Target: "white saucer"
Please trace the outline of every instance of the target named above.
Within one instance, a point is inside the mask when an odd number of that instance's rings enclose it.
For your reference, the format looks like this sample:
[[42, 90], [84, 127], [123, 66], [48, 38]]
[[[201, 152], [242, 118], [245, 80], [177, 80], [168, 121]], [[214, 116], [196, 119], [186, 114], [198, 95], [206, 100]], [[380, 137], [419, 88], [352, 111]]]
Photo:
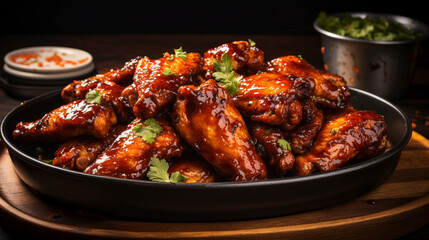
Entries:
[[50, 73], [32, 72], [21, 71], [10, 67], [9, 65], [5, 64], [4, 64], [3, 68], [5, 72], [12, 75], [17, 77], [38, 80], [55, 80], [71, 78], [80, 76], [88, 74], [93, 71], [95, 67], [93, 62], [92, 61], [89, 65], [74, 71]]
[[85, 51], [78, 49], [65, 47], [51, 46], [39, 46], [37, 47], [31, 47], [18, 49], [10, 52], [4, 56], [4, 62], [11, 68], [18, 70], [35, 73], [60, 73], [74, 71], [83, 68], [88, 68], [93, 62], [92, 55]]

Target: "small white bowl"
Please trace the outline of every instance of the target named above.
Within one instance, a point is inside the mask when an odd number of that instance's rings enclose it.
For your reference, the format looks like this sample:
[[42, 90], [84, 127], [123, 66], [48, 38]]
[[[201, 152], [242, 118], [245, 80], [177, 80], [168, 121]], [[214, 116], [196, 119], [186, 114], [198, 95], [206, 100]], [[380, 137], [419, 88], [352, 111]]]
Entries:
[[93, 64], [93, 60], [92, 55], [85, 51], [78, 49], [65, 47], [51, 46], [38, 46], [36, 47], [31, 47], [14, 50], [5, 55], [4, 60], [7, 66], [23, 72], [42, 73], [59, 73], [70, 72], [83, 69], [84, 68], [88, 69], [91, 64]]
[[93, 63], [91, 62], [90, 64], [82, 68], [76, 69], [75, 71], [59, 72], [48, 73], [42, 72], [31, 72], [21, 71], [10, 67], [9, 65], [5, 64], [3, 67], [4, 71], [11, 75], [21, 78], [37, 80], [49, 81], [52, 80], [66, 79], [70, 78], [77, 77], [88, 74], [93, 71], [95, 67]]

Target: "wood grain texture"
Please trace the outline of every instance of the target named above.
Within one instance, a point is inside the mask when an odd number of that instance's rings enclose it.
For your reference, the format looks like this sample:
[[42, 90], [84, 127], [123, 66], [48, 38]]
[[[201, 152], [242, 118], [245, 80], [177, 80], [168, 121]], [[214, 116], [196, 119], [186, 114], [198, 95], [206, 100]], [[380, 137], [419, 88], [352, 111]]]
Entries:
[[362, 235], [367, 239], [394, 239], [416, 230], [429, 222], [429, 141], [418, 133], [413, 132], [412, 138], [402, 154], [398, 166], [390, 178], [382, 185], [373, 191], [351, 201], [323, 209], [275, 218], [225, 222], [197, 222], [191, 223], [169, 222], [152, 222], [132, 221], [93, 214], [77, 209], [68, 208], [43, 197], [32, 191], [21, 181], [14, 171], [7, 150], [1, 146], [0, 155], [0, 204], [1, 212], [0, 219], [16, 231], [20, 229], [29, 229], [32, 237], [71, 239], [78, 237], [82, 239], [222, 239], [283, 239], [287, 238], [300, 239], [362, 239]]

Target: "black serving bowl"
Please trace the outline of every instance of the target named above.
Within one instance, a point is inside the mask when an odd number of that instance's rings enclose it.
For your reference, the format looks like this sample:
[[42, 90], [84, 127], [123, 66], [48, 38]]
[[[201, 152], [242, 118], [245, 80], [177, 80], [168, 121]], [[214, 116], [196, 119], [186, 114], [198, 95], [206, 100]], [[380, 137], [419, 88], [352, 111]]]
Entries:
[[8, 150], [16, 172], [25, 184], [47, 198], [66, 205], [101, 214], [115, 217], [140, 220], [163, 221], [217, 221], [238, 220], [273, 217], [317, 209], [353, 199], [381, 185], [393, 172], [399, 160], [401, 152], [411, 137], [411, 123], [403, 112], [391, 103], [372, 94], [351, 88], [352, 95], [350, 101], [355, 108], [363, 110], [373, 110], [385, 116], [388, 127], [388, 138], [393, 145], [391, 149], [379, 156], [326, 173], [316, 173], [309, 175], [265, 180], [253, 182], [236, 182], [200, 183], [191, 184], [181, 183], [176, 184], [124, 179], [91, 175], [71, 170], [64, 169], [42, 162], [31, 156], [31, 151], [15, 143], [12, 137], [12, 132], [19, 121], [32, 121], [63, 104], [58, 90], [32, 99], [12, 110], [1, 122], [1, 137]]

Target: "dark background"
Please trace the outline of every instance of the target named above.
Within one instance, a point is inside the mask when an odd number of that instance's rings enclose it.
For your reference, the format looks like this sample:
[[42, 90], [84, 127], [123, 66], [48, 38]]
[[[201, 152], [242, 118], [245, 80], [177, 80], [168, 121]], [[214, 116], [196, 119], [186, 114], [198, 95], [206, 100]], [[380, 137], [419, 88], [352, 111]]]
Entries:
[[[360, 1], [356, 0], [342, 1], [305, 1], [301, 0], [283, 1], [190, 1], [132, 1], [128, 0], [116, 1], [45, 1], [34, 1], [0, 0], [0, 50], [6, 52], [15, 46], [36, 44], [40, 42], [50, 42], [51, 34], [62, 34], [51, 42], [60, 42], [70, 34], [188, 34], [242, 34], [246, 35], [265, 34], [291, 35], [298, 34], [317, 34], [312, 25], [320, 11], [331, 13], [354, 11], [385, 13], [406, 16], [429, 24], [429, 12], [424, 1]], [[119, 47], [114, 54], [104, 55], [102, 63], [111, 68], [113, 63], [123, 62], [117, 58], [128, 60], [128, 56], [119, 56], [115, 53], [122, 53]], [[12, 46], [6, 46], [7, 34], [22, 34], [24, 38], [34, 34], [34, 39], [23, 39]], [[422, 230], [404, 239], [413, 239], [429, 235], [429, 225]], [[0, 239], [9, 239], [7, 234], [0, 227]], [[111, 39], [103, 37], [101, 41], [108, 41]], [[423, 81], [428, 82], [425, 73]], [[428, 57], [423, 57], [422, 61], [427, 61]], [[419, 72], [427, 73], [426, 68]], [[422, 122], [426, 121], [421, 113]], [[423, 62], [422, 66], [427, 66], [427, 62]], [[84, 45], [78, 42], [77, 47]], [[172, 43], [178, 39], [171, 39]], [[159, 49], [153, 52], [160, 53]]]
[[71, 34], [105, 33], [109, 34], [122, 33], [185, 33], [246, 34], [314, 34], [312, 24], [320, 11], [331, 13], [350, 11], [360, 11], [386, 13], [406, 16], [427, 23], [428, 17], [427, 8], [422, 5], [423, 1], [381, 1], [318, 1], [314, 2], [306, 1], [195, 1], [131, 1], [127, 0], [117, 1], [31, 1], [8, 1], [3, 0], [0, 4], [0, 34], [39, 34], [48, 33]]

